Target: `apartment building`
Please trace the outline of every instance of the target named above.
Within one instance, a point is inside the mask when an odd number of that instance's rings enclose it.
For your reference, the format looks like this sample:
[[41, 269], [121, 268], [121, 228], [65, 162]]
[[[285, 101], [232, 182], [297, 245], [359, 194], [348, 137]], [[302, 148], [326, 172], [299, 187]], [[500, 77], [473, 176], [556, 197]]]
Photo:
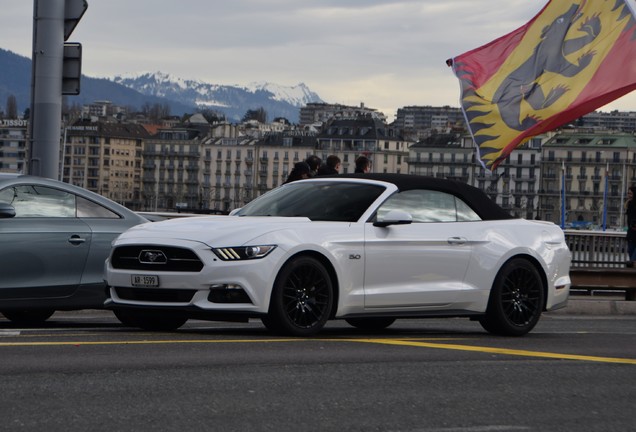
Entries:
[[477, 160], [474, 141], [469, 135], [456, 133], [449, 134], [436, 134], [421, 140], [409, 147], [408, 167], [411, 174], [453, 179], [475, 186], [486, 192], [492, 200], [518, 217], [533, 219], [537, 216], [538, 196], [541, 156], [541, 143], [546, 137], [534, 138], [522, 146], [516, 149], [499, 166], [494, 172], [486, 171]]
[[171, 129], [160, 129], [154, 136], [146, 138], [143, 144], [142, 155], [143, 162], [142, 193], [143, 210], [151, 211], [172, 210], [176, 208], [204, 208], [205, 197], [200, 187], [201, 155], [201, 143], [205, 135], [197, 128], [176, 127]]
[[630, 133], [636, 130], [636, 112], [613, 111], [608, 112], [595, 111], [583, 116], [575, 122], [576, 126], [580, 128], [589, 128], [599, 130], [612, 131], [618, 131]]
[[355, 169], [355, 159], [362, 154], [371, 160], [371, 172], [380, 173], [408, 173], [408, 159], [410, 141], [406, 141], [397, 131], [380, 120], [368, 115], [364, 115], [353, 119], [341, 120], [337, 119], [331, 120], [317, 137], [317, 148], [315, 154], [324, 160], [331, 154], [339, 156], [341, 160], [341, 173], [353, 173]]
[[141, 209], [142, 147], [144, 140], [149, 137], [148, 133], [141, 125], [128, 123], [93, 122], [89, 120], [81, 120], [64, 129], [65, 139], [63, 151], [61, 175], [63, 181], [91, 190], [135, 210]]
[[305, 106], [300, 108], [299, 122], [301, 126], [317, 123], [326, 123], [333, 119], [354, 119], [360, 116], [369, 116], [377, 119], [383, 122], [387, 120], [385, 114], [375, 109], [366, 107], [363, 102], [358, 106], [350, 106], [339, 104], [315, 103], [309, 103]]
[[409, 174], [452, 179], [469, 184], [473, 184], [478, 164], [476, 158], [474, 145], [470, 136], [454, 133], [456, 134], [436, 134], [421, 140], [409, 147], [408, 170]]
[[415, 141], [425, 138], [432, 134], [433, 129], [437, 133], [446, 133], [446, 131], [453, 129], [459, 129], [466, 130], [464, 117], [460, 108], [445, 106], [438, 107], [430, 106], [407, 106], [398, 109], [396, 117], [393, 126], [402, 131], [403, 135], [408, 138]]
[[0, 172], [13, 173], [27, 173], [27, 168], [28, 129], [28, 121], [20, 119], [0, 119]]
[[298, 130], [290, 130], [280, 133], [270, 134], [257, 142], [257, 152], [258, 160], [256, 189], [259, 195], [284, 183], [292, 170], [295, 163], [306, 160], [311, 154], [316, 154], [317, 140], [317, 134]]
[[[610, 227], [620, 227], [624, 225], [624, 213], [623, 209], [627, 188], [636, 183], [636, 138], [633, 134], [625, 133], [574, 131], [563, 130], [545, 143], [542, 148], [542, 161], [539, 215], [543, 219], [559, 223], [563, 218], [568, 225], [587, 224]], [[565, 209], [564, 215], [561, 208]]]

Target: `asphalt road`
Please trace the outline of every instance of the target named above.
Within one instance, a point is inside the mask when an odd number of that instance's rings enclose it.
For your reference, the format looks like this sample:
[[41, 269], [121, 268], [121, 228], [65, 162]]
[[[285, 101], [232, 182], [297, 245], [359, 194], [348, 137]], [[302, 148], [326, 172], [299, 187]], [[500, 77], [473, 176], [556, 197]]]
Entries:
[[246, 325], [192, 321], [176, 333], [148, 333], [120, 326], [108, 311], [87, 311], [76, 313], [57, 313], [44, 328], [18, 329], [0, 317], [0, 431], [413, 431], [470, 432], [515, 431], [636, 431], [633, 408], [636, 400], [636, 316], [601, 316], [545, 315], [533, 333], [521, 338], [494, 337], [484, 332], [478, 324], [464, 319], [401, 320], [385, 332], [371, 334], [358, 331], [341, 322], [330, 323], [317, 339], [289, 339], [271, 336], [257, 320]]

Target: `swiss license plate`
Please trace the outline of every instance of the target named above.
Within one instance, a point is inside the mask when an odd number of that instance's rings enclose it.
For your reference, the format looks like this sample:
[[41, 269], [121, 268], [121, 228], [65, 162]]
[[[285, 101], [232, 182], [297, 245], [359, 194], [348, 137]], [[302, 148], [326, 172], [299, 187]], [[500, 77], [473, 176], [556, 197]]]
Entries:
[[136, 287], [159, 287], [159, 277], [155, 275], [131, 275], [131, 281], [132, 285]]

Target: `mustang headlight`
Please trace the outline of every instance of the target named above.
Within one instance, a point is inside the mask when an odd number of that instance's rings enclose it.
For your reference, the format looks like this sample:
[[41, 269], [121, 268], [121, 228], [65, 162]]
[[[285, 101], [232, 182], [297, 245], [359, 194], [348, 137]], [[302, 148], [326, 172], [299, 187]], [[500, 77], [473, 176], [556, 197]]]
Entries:
[[245, 246], [237, 247], [211, 248], [217, 257], [224, 261], [232, 261], [256, 259], [264, 258], [277, 247], [274, 245], [263, 245], [259, 246]]

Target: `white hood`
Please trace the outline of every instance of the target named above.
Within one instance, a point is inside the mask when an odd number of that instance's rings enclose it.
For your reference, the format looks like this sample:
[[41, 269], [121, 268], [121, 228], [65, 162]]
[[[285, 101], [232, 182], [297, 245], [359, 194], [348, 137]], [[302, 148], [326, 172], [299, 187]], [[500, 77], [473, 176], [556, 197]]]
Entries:
[[254, 238], [270, 232], [285, 229], [297, 224], [306, 224], [311, 222], [308, 218], [302, 217], [249, 217], [227, 216], [203, 216], [201, 217], [188, 217], [172, 219], [159, 222], [147, 223], [133, 227], [122, 234], [119, 239], [129, 241], [133, 240], [137, 242], [151, 239], [166, 242], [171, 238], [175, 239], [202, 242], [210, 246], [231, 245], [239, 246]]

